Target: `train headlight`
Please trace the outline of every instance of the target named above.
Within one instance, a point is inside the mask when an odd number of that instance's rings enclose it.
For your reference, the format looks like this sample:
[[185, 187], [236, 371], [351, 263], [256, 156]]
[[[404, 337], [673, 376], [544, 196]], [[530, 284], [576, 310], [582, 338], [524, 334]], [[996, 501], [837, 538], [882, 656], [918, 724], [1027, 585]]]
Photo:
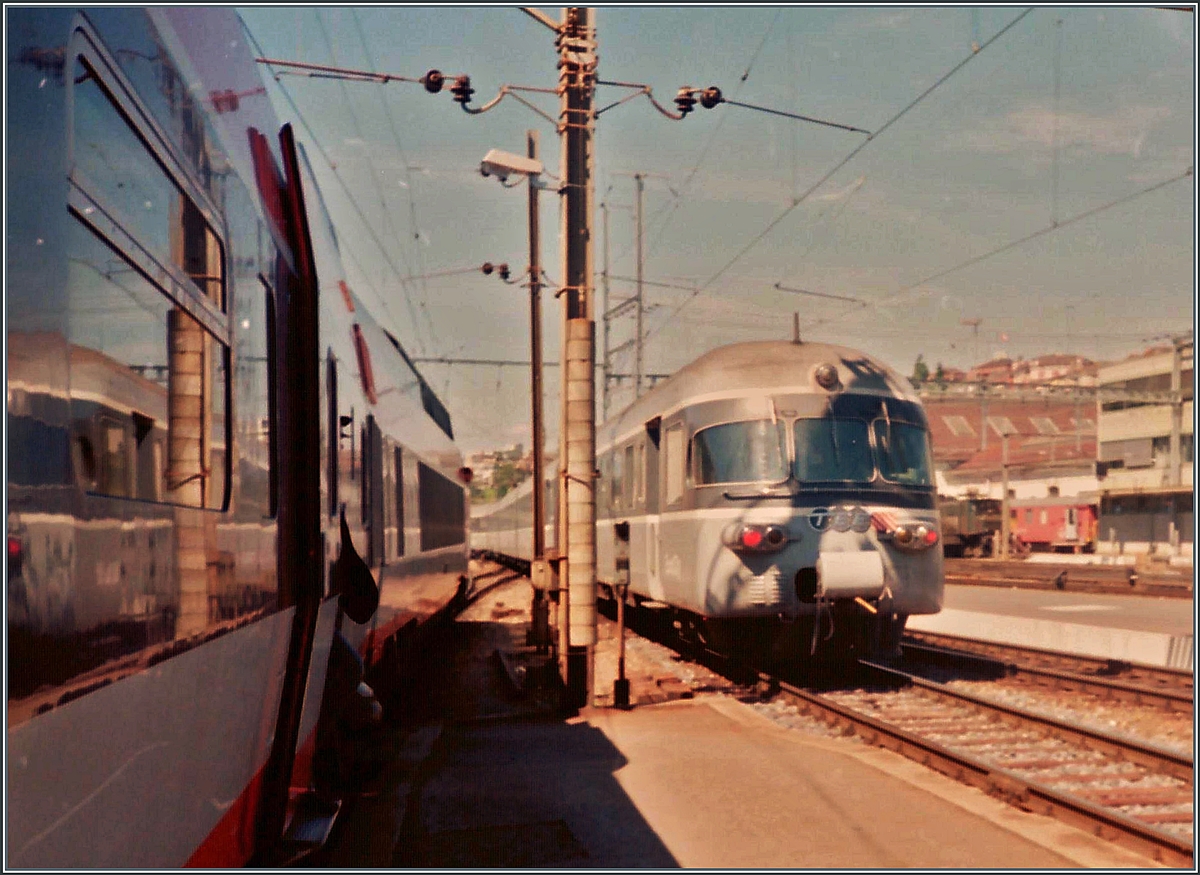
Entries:
[[911, 543], [913, 539], [913, 533], [905, 526], [899, 526], [892, 532], [892, 539], [897, 545], [905, 546]]
[[787, 534], [780, 526], [768, 526], [764, 534], [764, 541], [766, 546], [776, 548], [783, 546], [787, 539]]
[[834, 365], [827, 363], [823, 363], [817, 367], [814, 373], [814, 377], [819, 386], [827, 390], [831, 391], [837, 388], [839, 384], [839, 379], [837, 370]]

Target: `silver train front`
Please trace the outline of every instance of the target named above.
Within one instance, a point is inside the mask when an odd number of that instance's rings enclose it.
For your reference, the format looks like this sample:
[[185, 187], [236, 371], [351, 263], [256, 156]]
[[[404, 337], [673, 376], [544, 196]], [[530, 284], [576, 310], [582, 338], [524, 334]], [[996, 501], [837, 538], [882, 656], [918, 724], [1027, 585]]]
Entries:
[[[712, 629], [740, 621], [784, 627], [821, 616], [834, 619], [844, 632], [884, 625], [895, 638], [909, 615], [938, 613], [943, 599], [942, 551], [927, 424], [922, 407], [904, 378], [862, 352], [838, 346], [767, 341], [735, 344], [704, 354], [597, 430], [596, 526], [598, 580], [610, 584], [627, 582], [635, 600], [664, 604]], [[473, 547], [528, 558], [532, 540], [531, 485], [527, 482], [496, 503], [472, 512]], [[547, 545], [555, 544], [556, 484], [547, 482]]]

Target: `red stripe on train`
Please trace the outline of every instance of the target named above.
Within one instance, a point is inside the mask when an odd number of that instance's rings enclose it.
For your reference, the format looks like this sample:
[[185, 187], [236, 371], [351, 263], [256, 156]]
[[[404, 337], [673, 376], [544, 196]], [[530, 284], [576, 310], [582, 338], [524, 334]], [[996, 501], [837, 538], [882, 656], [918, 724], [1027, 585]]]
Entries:
[[[210, 833], [191, 855], [184, 865], [189, 868], [220, 868], [245, 867], [255, 852], [254, 842], [264, 769], [260, 769], [225, 813]], [[312, 761], [315, 751], [316, 734], [315, 729], [297, 750], [292, 782], [293, 789], [308, 787]]]

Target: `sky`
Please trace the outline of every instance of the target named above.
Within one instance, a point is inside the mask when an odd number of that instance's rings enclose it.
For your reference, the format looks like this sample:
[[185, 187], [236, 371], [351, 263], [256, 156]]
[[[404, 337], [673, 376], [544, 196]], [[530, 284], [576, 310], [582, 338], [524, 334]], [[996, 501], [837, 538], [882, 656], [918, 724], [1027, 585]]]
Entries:
[[[635, 173], [644, 175], [645, 373], [668, 373], [725, 342], [792, 337], [793, 313], [800, 313], [802, 338], [863, 349], [907, 375], [917, 360], [965, 368], [1000, 353], [1020, 358], [1061, 351], [1103, 361], [1116, 360], [1193, 326], [1195, 305], [1195, 15], [1149, 7], [643, 6], [596, 6], [600, 79], [644, 85], [669, 109], [680, 86], [718, 86], [729, 100], [863, 129], [868, 135], [724, 103], [671, 121], [640, 95], [599, 114], [595, 129], [595, 202], [608, 204], [609, 308], [633, 294], [635, 270]], [[433, 96], [413, 82], [376, 83], [296, 75], [273, 66], [272, 101], [305, 143], [338, 232], [348, 281], [414, 357], [528, 361], [529, 292], [469, 268], [506, 261], [517, 275], [528, 266], [527, 191], [479, 175], [479, 160], [492, 148], [524, 154], [527, 129], [537, 129], [547, 174], [559, 174], [560, 145], [551, 122], [510, 96], [483, 114], [465, 114], [446, 91]], [[475, 109], [493, 99], [503, 85], [553, 89], [558, 79], [552, 31], [515, 6], [240, 7], [240, 11], [264, 57], [419, 77], [431, 69], [470, 76]], [[418, 365], [449, 409], [465, 452], [529, 444], [529, 368], [428, 362]], [[541, 259], [550, 280], [561, 278], [558, 197], [541, 194]], [[594, 216], [598, 361], [603, 347], [604, 212]], [[545, 359], [558, 360], [560, 301], [543, 293]], [[558, 369], [546, 368], [547, 447], [557, 445]], [[634, 319], [626, 314], [610, 321], [610, 347], [633, 339]], [[549, 117], [558, 115], [554, 94], [519, 92]], [[633, 401], [632, 380], [611, 388], [611, 413]], [[637, 92], [601, 85], [594, 105], [604, 107]], [[634, 372], [631, 346], [612, 359], [614, 372]], [[855, 299], [843, 301], [780, 290], [777, 286]]]

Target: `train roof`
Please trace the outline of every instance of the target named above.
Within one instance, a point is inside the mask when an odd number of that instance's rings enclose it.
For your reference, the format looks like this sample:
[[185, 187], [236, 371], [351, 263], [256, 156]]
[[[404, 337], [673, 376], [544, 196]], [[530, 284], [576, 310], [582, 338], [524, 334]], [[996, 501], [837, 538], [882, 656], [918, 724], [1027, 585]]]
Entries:
[[708, 396], [747, 394], [826, 393], [815, 382], [813, 373], [820, 364], [831, 363], [837, 368], [843, 393], [882, 395], [919, 403], [909, 381], [877, 359], [857, 349], [824, 343], [769, 340], [734, 343], [713, 349], [682, 368], [608, 421], [604, 427], [620, 431], [634, 423], [641, 423]]

